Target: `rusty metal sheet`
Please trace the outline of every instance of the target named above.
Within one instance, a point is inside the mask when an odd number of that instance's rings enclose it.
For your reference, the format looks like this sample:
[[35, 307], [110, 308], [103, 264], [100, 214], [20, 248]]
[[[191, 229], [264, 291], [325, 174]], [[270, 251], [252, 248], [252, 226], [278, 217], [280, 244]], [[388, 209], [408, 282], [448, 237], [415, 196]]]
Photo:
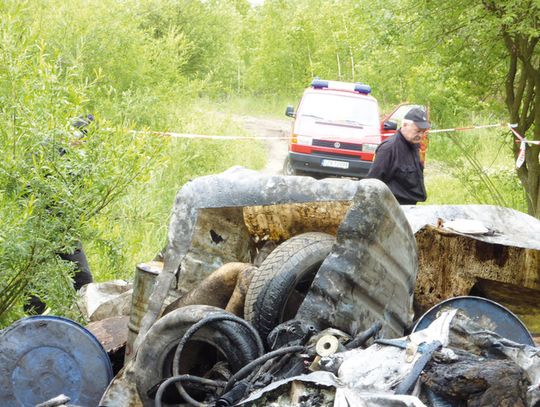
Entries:
[[[538, 332], [538, 307], [527, 305], [537, 303], [540, 292], [540, 220], [512, 209], [489, 205], [423, 205], [423, 206], [402, 206], [416, 237], [419, 257], [419, 267], [414, 306], [416, 314], [420, 315], [439, 302], [453, 297], [471, 295], [481, 295], [496, 301], [500, 301], [499, 295], [492, 295], [509, 289], [519, 291], [519, 295], [506, 295], [504, 305], [517, 314], [533, 332]], [[449, 228], [457, 219], [464, 225], [468, 221], [477, 225], [466, 234], [460, 227], [453, 229]], [[478, 285], [483, 281], [490, 285], [491, 289], [487, 291]], [[479, 233], [478, 224], [487, 228], [487, 233]]]
[[[196, 267], [203, 264], [204, 260], [187, 261], [187, 256], [191, 249], [195, 231], [199, 230], [209, 243], [205, 246], [226, 244], [238, 240], [235, 234], [230, 239], [220, 230], [208, 229], [208, 226], [197, 229], [198, 215], [204, 210], [231, 208], [230, 216], [236, 219], [241, 218], [243, 227], [248, 235], [247, 229], [243, 221], [243, 208], [247, 206], [263, 206], [296, 203], [350, 200], [356, 192], [358, 181], [339, 179], [316, 180], [309, 177], [275, 176], [263, 174], [240, 167], [233, 167], [223, 173], [199, 178], [185, 184], [177, 194], [169, 226], [168, 238], [169, 242], [164, 254], [164, 269], [157, 279], [156, 286], [150, 298], [148, 310], [141, 323], [139, 336], [133, 346], [136, 350], [147, 331], [157, 319], [164, 303], [169, 289], [175, 282], [175, 275], [181, 264], [180, 280], [183, 273], [189, 274], [190, 263]], [[220, 263], [214, 255], [214, 269], [229, 261], [244, 261], [241, 257]]]
[[134, 361], [130, 360], [124, 367], [115, 377], [104, 392], [99, 404], [100, 407], [143, 407], [143, 403], [141, 400], [136, 387], [135, 372]]
[[180, 269], [182, 270], [178, 278], [178, 288], [187, 291], [191, 290], [198, 286], [201, 281], [219, 268], [228, 263], [237, 262], [249, 263], [255, 250], [254, 243], [244, 222], [243, 218], [242, 207], [226, 208], [205, 208], [199, 209], [191, 240], [181, 261]]
[[[526, 288], [521, 295], [528, 295], [530, 302], [537, 302], [540, 295], [540, 251], [512, 245], [506, 245], [487, 242], [471, 236], [447, 232], [432, 226], [427, 226], [416, 232], [418, 251], [419, 270], [415, 292], [414, 308], [418, 316], [441, 301], [453, 297], [467, 295], [474, 291], [477, 284], [484, 280]], [[538, 313], [531, 308], [520, 305], [524, 297], [515, 297], [507, 296], [509, 300], [505, 304], [522, 318], [526, 315], [533, 321], [538, 318]], [[485, 293], [487, 298], [498, 300], [489, 293]], [[535, 331], [535, 327], [528, 324], [529, 329]], [[478, 291], [477, 295], [485, 295]], [[514, 301], [517, 309], [512, 305]]]
[[[427, 225], [436, 226], [442, 222], [460, 219], [479, 221], [491, 230], [486, 234], [463, 234], [471, 238], [489, 243], [540, 250], [540, 220], [526, 214], [513, 209], [490, 205], [419, 205], [417, 206], [401, 206], [415, 234]], [[447, 230], [449, 233], [460, 234], [459, 232]]]
[[302, 233], [313, 231], [323, 232], [335, 235], [340, 224], [351, 204], [350, 200], [345, 201], [313, 202], [283, 204], [263, 206], [250, 206], [244, 208], [244, 220], [251, 235], [260, 240], [265, 239], [280, 241], [285, 240]]
[[98, 321], [89, 323], [86, 327], [99, 341], [107, 353], [116, 352], [126, 344], [128, 333], [128, 326], [129, 316], [118, 316], [108, 318]]

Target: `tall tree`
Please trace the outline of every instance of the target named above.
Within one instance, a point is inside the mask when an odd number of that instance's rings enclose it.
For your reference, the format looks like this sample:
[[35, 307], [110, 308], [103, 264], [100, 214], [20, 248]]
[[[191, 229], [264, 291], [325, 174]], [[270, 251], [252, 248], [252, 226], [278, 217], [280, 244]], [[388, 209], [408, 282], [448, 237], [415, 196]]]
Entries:
[[[540, 140], [540, 48], [538, 44], [540, 37], [540, 1], [502, 1], [483, 0], [486, 9], [494, 16], [508, 55], [508, 66], [506, 74], [505, 100], [511, 121], [518, 124], [517, 131], [524, 135], [531, 134], [533, 140]], [[518, 175], [527, 193], [529, 213], [540, 218], [540, 145], [530, 145], [526, 148], [525, 163], [518, 170]], [[514, 148], [515, 155], [519, 155], [519, 146], [515, 143]]]
[[[536, 0], [482, 0], [472, 3], [465, 0], [458, 0], [441, 6], [429, 0], [425, 0], [421, 5], [422, 25], [426, 35], [431, 38], [432, 51], [450, 67], [449, 71], [460, 78], [462, 82], [469, 81], [471, 88], [467, 91], [477, 92], [479, 101], [488, 96], [504, 99], [509, 121], [517, 124], [516, 131], [529, 140], [540, 140], [540, 48], [538, 44], [540, 37], [540, 2]], [[516, 171], [527, 196], [528, 210], [529, 214], [540, 218], [540, 146], [529, 144], [526, 149], [525, 163]], [[516, 160], [520, 151], [520, 144], [513, 141], [513, 149]]]

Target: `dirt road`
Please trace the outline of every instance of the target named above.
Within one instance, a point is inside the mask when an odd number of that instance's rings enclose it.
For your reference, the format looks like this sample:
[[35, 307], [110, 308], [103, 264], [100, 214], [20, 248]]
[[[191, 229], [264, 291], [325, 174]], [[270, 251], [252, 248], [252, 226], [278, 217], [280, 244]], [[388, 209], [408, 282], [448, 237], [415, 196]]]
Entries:
[[288, 146], [288, 142], [286, 137], [290, 134], [291, 128], [291, 121], [287, 120], [263, 118], [251, 116], [238, 116], [236, 119], [240, 122], [249, 133], [258, 137], [270, 137], [283, 136], [283, 139], [269, 139], [265, 140], [267, 152], [267, 163], [262, 172], [269, 174], [281, 174], [284, 161], [287, 154]]

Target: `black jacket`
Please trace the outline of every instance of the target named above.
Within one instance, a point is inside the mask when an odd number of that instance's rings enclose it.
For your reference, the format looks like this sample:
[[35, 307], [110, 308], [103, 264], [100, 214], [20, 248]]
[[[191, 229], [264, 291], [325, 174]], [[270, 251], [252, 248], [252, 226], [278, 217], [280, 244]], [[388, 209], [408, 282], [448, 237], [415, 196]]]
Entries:
[[386, 183], [400, 204], [415, 204], [419, 201], [425, 201], [427, 196], [424, 184], [423, 167], [419, 159], [419, 145], [409, 143], [398, 130], [394, 135], [380, 144], [376, 151], [375, 159], [367, 176], [369, 178], [376, 178]]

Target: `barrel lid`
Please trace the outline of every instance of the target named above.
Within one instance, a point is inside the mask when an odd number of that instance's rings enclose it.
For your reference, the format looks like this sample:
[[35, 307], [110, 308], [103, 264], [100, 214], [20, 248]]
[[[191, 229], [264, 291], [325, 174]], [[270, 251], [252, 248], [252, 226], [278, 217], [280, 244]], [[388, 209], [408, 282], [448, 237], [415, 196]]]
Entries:
[[34, 316], [19, 320], [0, 333], [0, 406], [34, 406], [62, 394], [70, 397], [70, 404], [85, 406], [98, 405], [102, 395], [113, 376], [111, 364], [107, 354], [97, 339], [87, 330], [75, 322], [65, 318], [54, 316]]
[[417, 332], [426, 328], [437, 318], [439, 311], [450, 309], [459, 309], [465, 313], [469, 318], [490, 330], [505, 338], [518, 343], [535, 346], [534, 342], [530, 333], [518, 317], [505, 307], [495, 302], [485, 298], [473, 296], [461, 296], [448, 299], [439, 303], [434, 306], [421, 316], [413, 328], [413, 332]]
[[163, 265], [164, 266], [163, 262], [157, 261], [149, 261], [151, 262], [140, 263], [136, 265], [137, 269], [153, 274], [157, 275], [160, 274], [163, 269]]

